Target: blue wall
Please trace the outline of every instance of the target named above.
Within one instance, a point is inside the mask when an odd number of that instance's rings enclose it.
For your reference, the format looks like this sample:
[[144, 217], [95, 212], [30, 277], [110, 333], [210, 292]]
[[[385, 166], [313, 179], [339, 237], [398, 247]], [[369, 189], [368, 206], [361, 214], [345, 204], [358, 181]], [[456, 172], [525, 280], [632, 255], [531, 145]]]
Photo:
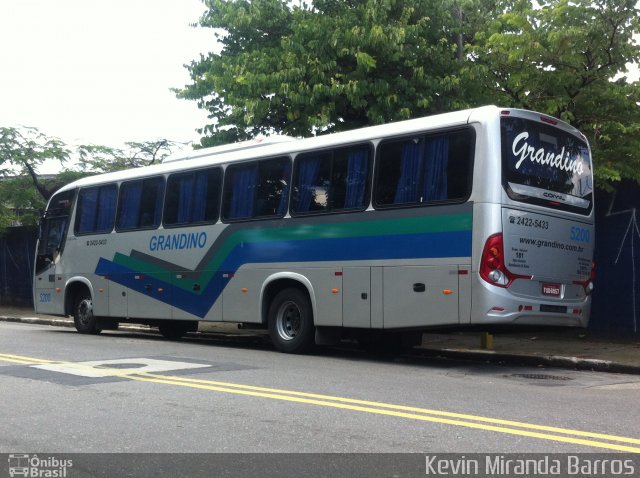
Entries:
[[613, 194], [599, 192], [596, 196], [596, 247], [595, 251], [596, 275], [592, 314], [589, 329], [598, 335], [617, 336], [640, 336], [640, 186], [633, 182], [622, 182]]
[[36, 228], [19, 227], [8, 229], [6, 233], [0, 236], [0, 305], [15, 305], [32, 306], [32, 283], [33, 265], [37, 232]]

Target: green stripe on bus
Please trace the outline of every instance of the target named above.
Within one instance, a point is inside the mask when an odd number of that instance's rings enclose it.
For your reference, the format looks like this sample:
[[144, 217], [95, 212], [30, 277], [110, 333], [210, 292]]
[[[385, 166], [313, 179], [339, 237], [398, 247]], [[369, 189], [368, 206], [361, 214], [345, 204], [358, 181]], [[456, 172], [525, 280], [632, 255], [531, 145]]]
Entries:
[[[270, 241], [290, 240], [331, 239], [350, 237], [383, 236], [406, 234], [449, 232], [472, 230], [472, 215], [468, 213], [451, 215], [410, 217], [391, 219], [325, 224], [304, 224], [281, 228], [274, 227], [258, 228], [244, 228], [233, 233], [219, 248], [213, 257], [204, 268], [200, 277], [197, 281], [200, 285], [208, 284], [215, 272], [219, 270], [221, 265], [235, 247], [243, 243], [254, 243]], [[114, 262], [142, 273], [147, 274], [159, 280], [167, 280], [167, 273], [176, 271], [170, 271], [157, 265], [119, 253], [115, 253]], [[173, 281], [174, 285], [186, 290], [191, 290], [195, 281], [186, 278], [179, 281]], [[218, 247], [215, 240], [212, 248]]]

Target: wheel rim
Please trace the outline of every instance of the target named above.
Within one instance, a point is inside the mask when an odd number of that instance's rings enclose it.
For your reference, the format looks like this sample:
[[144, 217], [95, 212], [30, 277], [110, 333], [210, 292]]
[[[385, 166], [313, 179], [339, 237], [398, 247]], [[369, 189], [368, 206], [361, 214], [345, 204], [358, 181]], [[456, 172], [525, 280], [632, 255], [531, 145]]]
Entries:
[[79, 322], [83, 325], [89, 325], [91, 320], [93, 316], [92, 307], [92, 302], [88, 299], [83, 299], [79, 304], [77, 310], [78, 318]]
[[280, 338], [287, 341], [295, 339], [302, 327], [302, 314], [298, 305], [293, 301], [285, 301], [280, 306], [276, 315], [276, 329]]

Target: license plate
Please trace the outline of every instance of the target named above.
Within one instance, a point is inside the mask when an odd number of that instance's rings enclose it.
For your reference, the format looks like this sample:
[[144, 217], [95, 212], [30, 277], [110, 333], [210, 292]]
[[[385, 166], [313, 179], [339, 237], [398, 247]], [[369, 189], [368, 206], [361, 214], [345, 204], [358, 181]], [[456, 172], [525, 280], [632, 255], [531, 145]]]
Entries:
[[542, 284], [542, 294], [546, 296], [560, 297], [561, 293], [561, 288], [560, 284], [554, 284], [544, 283], [546, 284]]

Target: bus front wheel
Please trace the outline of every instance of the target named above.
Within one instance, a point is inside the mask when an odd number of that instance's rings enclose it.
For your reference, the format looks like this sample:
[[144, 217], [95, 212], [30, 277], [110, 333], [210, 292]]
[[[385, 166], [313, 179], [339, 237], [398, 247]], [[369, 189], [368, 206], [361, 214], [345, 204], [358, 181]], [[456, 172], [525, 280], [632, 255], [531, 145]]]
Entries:
[[83, 334], [97, 334], [101, 332], [101, 328], [98, 326], [98, 322], [93, 312], [92, 298], [88, 292], [82, 292], [77, 297], [74, 304], [74, 324], [77, 331]]
[[276, 349], [286, 353], [303, 353], [309, 351], [314, 344], [315, 332], [311, 303], [306, 293], [297, 288], [289, 288], [281, 291], [275, 296], [270, 305], [268, 317], [268, 325], [270, 337]]

